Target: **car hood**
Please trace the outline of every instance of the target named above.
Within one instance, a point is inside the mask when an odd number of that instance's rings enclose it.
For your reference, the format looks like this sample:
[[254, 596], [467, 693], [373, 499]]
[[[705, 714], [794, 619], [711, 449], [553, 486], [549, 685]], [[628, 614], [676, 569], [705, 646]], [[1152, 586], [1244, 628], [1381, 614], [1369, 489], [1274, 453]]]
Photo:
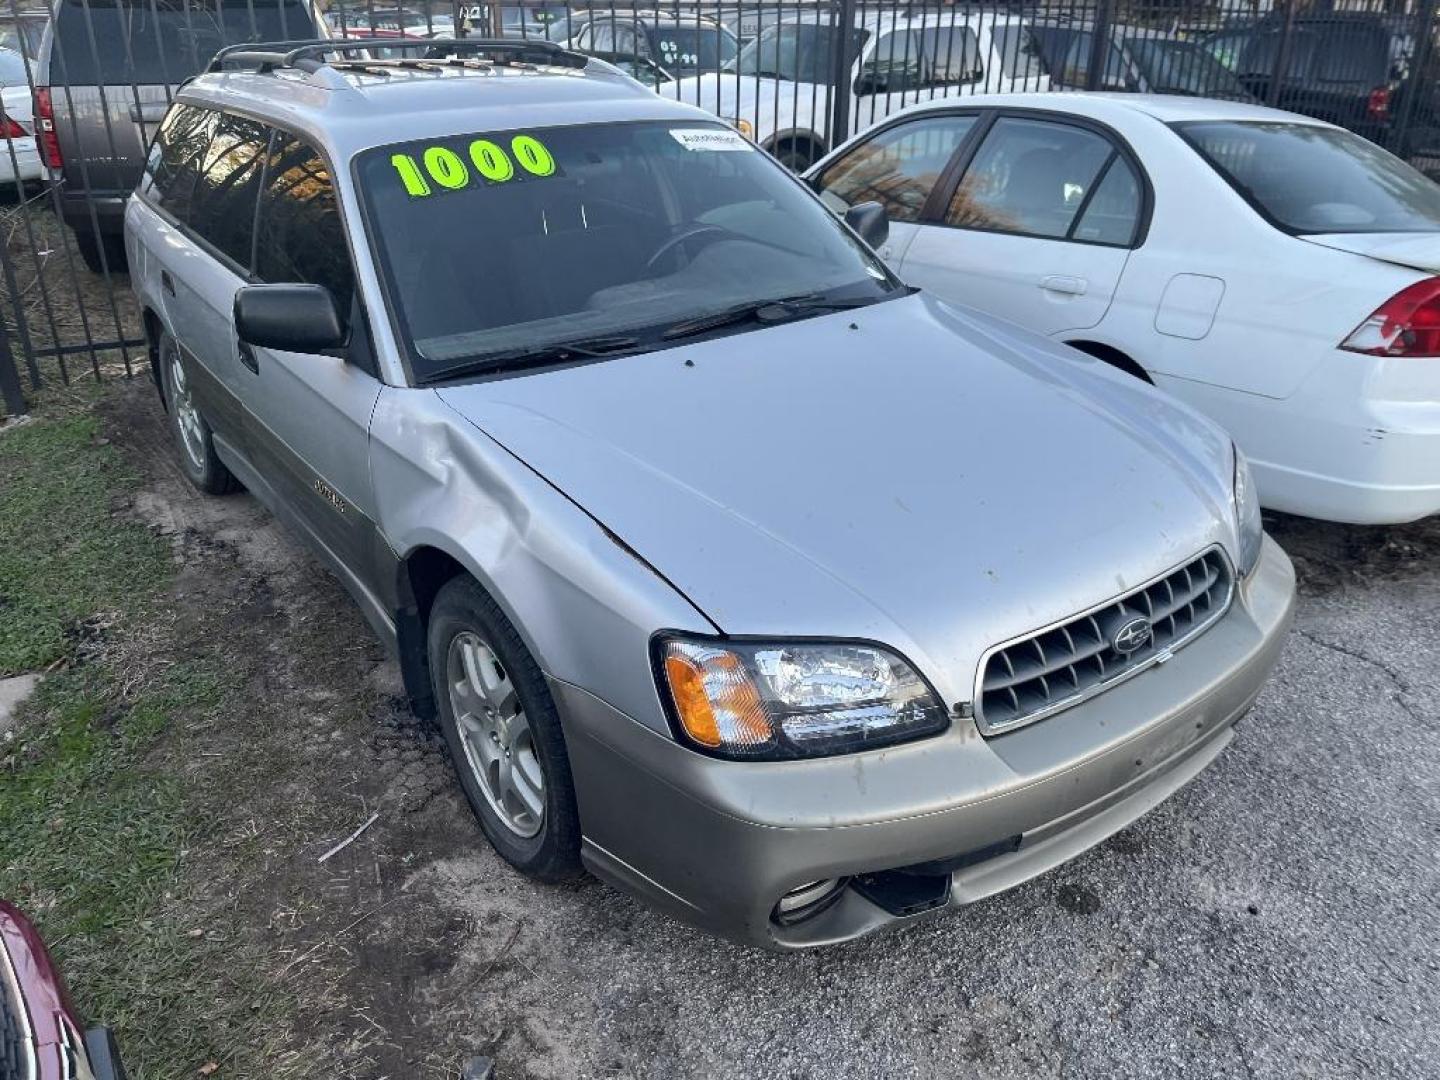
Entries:
[[1433, 272], [1440, 272], [1440, 233], [1409, 232], [1405, 233], [1351, 233], [1306, 235], [1301, 237], [1305, 241], [1332, 249], [1364, 256], [1401, 266]]
[[846, 313], [823, 316], [632, 357], [440, 389], [442, 399], [553, 484], [659, 572], [726, 633], [856, 637], [886, 641], [932, 672], [969, 672], [984, 649], [1126, 591], [1219, 542], [1234, 552], [1230, 441], [1218, 428], [1139, 381], [1006, 323], [918, 295]]

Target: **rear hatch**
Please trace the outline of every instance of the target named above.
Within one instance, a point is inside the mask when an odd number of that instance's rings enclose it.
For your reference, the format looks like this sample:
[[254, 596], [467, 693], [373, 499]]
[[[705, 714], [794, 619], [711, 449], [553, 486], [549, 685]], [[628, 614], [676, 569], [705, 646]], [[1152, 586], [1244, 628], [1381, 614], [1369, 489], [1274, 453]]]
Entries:
[[248, 0], [227, 4], [189, 0], [88, 0], [62, 3], [56, 16], [48, 69], [55, 128], [58, 134], [67, 190], [98, 194], [128, 194], [140, 178], [146, 149], [177, 85], [203, 69], [218, 49], [227, 44], [316, 38], [316, 28], [303, 0]]

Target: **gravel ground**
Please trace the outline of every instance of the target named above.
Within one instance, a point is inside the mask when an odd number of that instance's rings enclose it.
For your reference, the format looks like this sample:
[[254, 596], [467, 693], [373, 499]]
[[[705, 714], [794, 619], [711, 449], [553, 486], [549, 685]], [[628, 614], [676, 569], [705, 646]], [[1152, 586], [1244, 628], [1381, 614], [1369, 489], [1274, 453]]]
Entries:
[[[367, 783], [381, 820], [316, 878], [315, 856], [343, 831], [277, 844], [237, 919], [273, 929], [286, 906], [305, 907], [307, 929], [278, 938], [286, 954], [323, 963], [335, 1000], [306, 1015], [311, 1040], [328, 1048], [319, 1077], [450, 1077], [469, 1054], [492, 1055], [500, 1078], [715, 1078], [1300, 1077], [1440, 1077], [1440, 732], [1440, 520], [1396, 529], [1362, 529], [1275, 518], [1271, 531], [1295, 558], [1302, 588], [1296, 627], [1276, 672], [1230, 748], [1197, 780], [1138, 823], [1066, 866], [1010, 893], [907, 929], [824, 951], [776, 957], [691, 932], [598, 882], [560, 889], [526, 882], [490, 852], [457, 792], [440, 741], [408, 719], [393, 697], [394, 670], [374, 660], [322, 662], [336, 640], [372, 640], [339, 588], [247, 496], [206, 501], [162, 469], [136, 510], [173, 536], [196, 581], [244, 580], [279, 607], [261, 607], [268, 650], [286, 663], [266, 674], [256, 708], [293, 698], [305, 705], [308, 726], [267, 725], [315, 762], [295, 790], [340, 807]], [[126, 397], [119, 434], [148, 470], [163, 458], [158, 413], [138, 389]], [[275, 822], [294, 815], [284, 790], [262, 809]]]

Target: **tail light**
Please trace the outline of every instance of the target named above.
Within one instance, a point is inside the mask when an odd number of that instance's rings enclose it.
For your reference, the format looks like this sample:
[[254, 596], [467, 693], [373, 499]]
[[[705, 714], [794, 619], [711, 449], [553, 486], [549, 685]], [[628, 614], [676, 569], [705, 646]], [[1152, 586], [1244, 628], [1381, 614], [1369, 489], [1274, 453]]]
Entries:
[[64, 166], [54, 120], [50, 87], [36, 87], [34, 91], [34, 113], [39, 144], [44, 161], [47, 167], [58, 170]]
[[28, 137], [28, 133], [17, 121], [9, 117], [0, 117], [0, 139], [10, 140]]
[[1440, 357], [1440, 278], [1432, 277], [1413, 284], [1391, 297], [1353, 331], [1340, 345], [1341, 349], [1370, 355], [1400, 357]]
[[1373, 121], [1385, 121], [1389, 119], [1391, 96], [1391, 91], [1389, 87], [1378, 87], [1371, 90], [1367, 102], [1367, 117]]

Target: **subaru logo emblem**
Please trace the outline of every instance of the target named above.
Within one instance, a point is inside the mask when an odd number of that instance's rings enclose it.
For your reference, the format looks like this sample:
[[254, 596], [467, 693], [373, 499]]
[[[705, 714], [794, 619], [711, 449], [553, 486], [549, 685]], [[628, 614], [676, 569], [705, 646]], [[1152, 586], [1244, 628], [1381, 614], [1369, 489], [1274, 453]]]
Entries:
[[1152, 638], [1152, 626], [1148, 618], [1136, 617], [1124, 623], [1116, 630], [1111, 639], [1111, 646], [1120, 654], [1130, 654], [1143, 647]]

